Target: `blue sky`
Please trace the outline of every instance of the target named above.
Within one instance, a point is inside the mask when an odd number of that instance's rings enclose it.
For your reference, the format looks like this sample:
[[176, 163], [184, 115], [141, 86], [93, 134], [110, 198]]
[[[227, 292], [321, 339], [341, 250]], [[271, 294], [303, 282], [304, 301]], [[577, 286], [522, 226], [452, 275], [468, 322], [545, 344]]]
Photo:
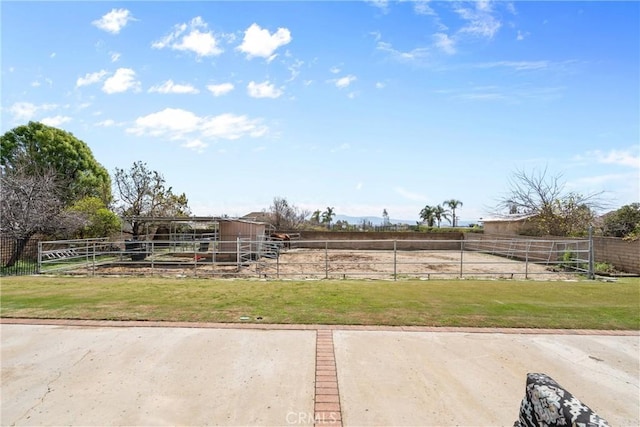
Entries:
[[566, 190], [587, 194], [601, 191], [613, 209], [640, 200], [640, 2], [510, 1], [238, 2], [57, 2], [1, 1], [2, 132], [34, 119], [69, 131], [88, 144], [97, 160], [111, 173], [140, 160], [163, 174], [176, 193], [186, 192], [193, 214], [238, 216], [268, 209], [275, 197], [283, 197], [299, 208], [311, 211], [333, 207], [337, 215], [380, 216], [385, 208], [392, 219], [418, 220], [421, 208], [456, 198], [464, 203], [457, 213], [464, 222], [486, 217], [509, 188], [509, 180], [516, 170], [562, 175]]

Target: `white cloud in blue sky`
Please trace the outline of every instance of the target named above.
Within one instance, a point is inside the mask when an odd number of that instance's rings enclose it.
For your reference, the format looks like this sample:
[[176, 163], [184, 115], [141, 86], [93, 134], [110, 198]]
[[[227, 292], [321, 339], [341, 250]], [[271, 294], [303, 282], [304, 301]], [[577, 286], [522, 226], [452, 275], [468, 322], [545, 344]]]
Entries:
[[464, 202], [458, 213], [463, 220], [475, 221], [507, 191], [509, 178], [516, 169], [545, 169], [562, 175], [570, 190], [586, 193], [604, 191], [614, 207], [640, 200], [640, 81], [640, 2], [383, 1], [353, 2], [4, 2], [2, 14], [2, 133], [31, 119], [68, 130], [88, 144], [97, 159], [111, 172], [140, 160], [162, 173], [176, 191], [186, 193], [194, 213], [201, 215], [239, 215], [268, 208], [277, 195], [308, 211], [334, 206], [336, 214], [379, 217], [385, 208], [391, 217], [417, 221], [421, 208], [455, 198]]
[[100, 29], [112, 34], [117, 34], [131, 21], [135, 20], [128, 9], [113, 9], [100, 18], [91, 23]]

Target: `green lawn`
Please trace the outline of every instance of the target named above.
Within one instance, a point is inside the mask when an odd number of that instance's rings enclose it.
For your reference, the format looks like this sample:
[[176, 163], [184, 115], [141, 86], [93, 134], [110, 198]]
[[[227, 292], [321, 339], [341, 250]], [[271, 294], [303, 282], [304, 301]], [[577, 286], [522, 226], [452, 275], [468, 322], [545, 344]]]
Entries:
[[497, 327], [615, 329], [640, 330], [640, 279], [622, 279], [616, 282], [586, 281], [566, 282], [487, 280], [372, 281], [360, 280], [281, 281], [192, 279], [60, 277], [11, 277], [0, 281], [0, 316], [5, 318], [90, 319], [208, 322], [242, 322], [241, 317], [248, 316], [250, 322], [314, 324], [403, 325]]

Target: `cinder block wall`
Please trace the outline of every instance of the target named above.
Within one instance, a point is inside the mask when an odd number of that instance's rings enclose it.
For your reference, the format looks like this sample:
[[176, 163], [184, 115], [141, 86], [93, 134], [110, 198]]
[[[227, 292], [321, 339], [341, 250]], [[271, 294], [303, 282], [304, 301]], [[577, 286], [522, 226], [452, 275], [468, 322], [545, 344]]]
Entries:
[[[310, 248], [325, 248], [325, 241], [330, 241], [329, 248], [334, 249], [375, 250], [393, 250], [393, 240], [397, 240], [397, 249], [402, 250], [460, 250], [460, 242], [463, 237], [461, 232], [430, 233], [410, 232], [341, 232], [319, 231], [300, 231], [300, 237], [301, 243], [292, 240], [292, 246]], [[316, 243], [309, 241], [322, 241]]]
[[614, 266], [618, 269], [625, 272], [635, 274], [640, 274], [640, 240], [630, 241], [626, 241], [620, 238], [610, 237], [593, 237], [594, 251], [594, 256], [595, 262], [606, 262]]

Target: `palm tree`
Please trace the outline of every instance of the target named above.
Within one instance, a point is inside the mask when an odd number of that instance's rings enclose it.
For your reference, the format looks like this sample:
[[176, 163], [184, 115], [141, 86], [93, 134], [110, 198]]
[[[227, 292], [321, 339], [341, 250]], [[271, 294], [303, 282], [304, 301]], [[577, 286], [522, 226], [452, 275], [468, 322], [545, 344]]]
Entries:
[[431, 206], [427, 205], [420, 211], [420, 217], [423, 221], [427, 222], [427, 225], [432, 228], [435, 220], [435, 208]]
[[438, 227], [439, 228], [440, 228], [441, 222], [444, 218], [445, 219], [451, 223], [451, 221], [449, 218], [449, 211], [445, 210], [441, 205], [437, 205], [434, 209], [433, 215], [437, 221]]
[[315, 210], [317, 211], [314, 211], [310, 218], [311, 222], [315, 224], [319, 224], [320, 223], [320, 219], [321, 211], [319, 210]]
[[322, 214], [322, 222], [327, 224], [327, 228], [330, 228], [332, 219], [335, 215], [333, 207], [327, 207], [327, 208]]
[[452, 226], [455, 227], [457, 226], [457, 222], [456, 211], [457, 208], [463, 206], [463, 203], [459, 200], [454, 199], [450, 199], [443, 202], [443, 204], [448, 206], [451, 210], [452, 212], [453, 222]]

